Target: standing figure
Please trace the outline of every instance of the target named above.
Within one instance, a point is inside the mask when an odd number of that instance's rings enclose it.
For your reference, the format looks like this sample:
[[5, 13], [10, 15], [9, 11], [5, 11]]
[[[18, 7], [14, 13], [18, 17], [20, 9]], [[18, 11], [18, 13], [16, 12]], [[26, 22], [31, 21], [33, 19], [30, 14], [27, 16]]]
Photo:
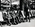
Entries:
[[28, 20], [27, 16], [29, 16], [27, 4], [27, 3], [28, 2], [24, 3], [24, 10], [26, 14], [25, 13], [26, 19], [26, 23], [28, 21], [27, 18]]

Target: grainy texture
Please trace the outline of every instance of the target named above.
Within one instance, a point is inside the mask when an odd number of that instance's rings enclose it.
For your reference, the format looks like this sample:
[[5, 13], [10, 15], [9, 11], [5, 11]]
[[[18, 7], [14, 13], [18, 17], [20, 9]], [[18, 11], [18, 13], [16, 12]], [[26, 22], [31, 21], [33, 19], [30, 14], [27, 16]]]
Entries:
[[[0, 27], [35, 27], [35, 18], [33, 18], [35, 16], [35, 1], [34, 0], [1, 0], [1, 11], [0, 11], [0, 18], [1, 20], [0, 20], [0, 24], [1, 26]], [[32, 18], [31, 18], [32, 17]], [[1, 24], [2, 24], [2, 25]]]

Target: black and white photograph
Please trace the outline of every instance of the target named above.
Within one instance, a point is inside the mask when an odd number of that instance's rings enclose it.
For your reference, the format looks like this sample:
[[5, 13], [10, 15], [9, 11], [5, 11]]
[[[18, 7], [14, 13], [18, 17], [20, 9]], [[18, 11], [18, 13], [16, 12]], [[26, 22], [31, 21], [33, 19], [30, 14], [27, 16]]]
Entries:
[[35, 0], [0, 0], [0, 27], [35, 27]]

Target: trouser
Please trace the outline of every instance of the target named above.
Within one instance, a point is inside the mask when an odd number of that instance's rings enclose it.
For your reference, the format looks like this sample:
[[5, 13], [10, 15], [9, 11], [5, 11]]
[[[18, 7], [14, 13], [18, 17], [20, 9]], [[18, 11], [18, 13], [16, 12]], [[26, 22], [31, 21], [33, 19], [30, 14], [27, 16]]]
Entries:
[[28, 11], [27, 13], [26, 11], [26, 21], [27, 23], [29, 16], [28, 18], [29, 14]]
[[9, 24], [9, 20], [8, 19], [3, 17], [4, 21], [6, 21], [7, 24]]
[[[30, 21], [29, 12], [26, 12], [26, 23], [29, 19], [29, 23]], [[28, 16], [28, 17], [27, 18], [27, 16]], [[27, 19], [28, 19], [28, 20], [27, 21]]]

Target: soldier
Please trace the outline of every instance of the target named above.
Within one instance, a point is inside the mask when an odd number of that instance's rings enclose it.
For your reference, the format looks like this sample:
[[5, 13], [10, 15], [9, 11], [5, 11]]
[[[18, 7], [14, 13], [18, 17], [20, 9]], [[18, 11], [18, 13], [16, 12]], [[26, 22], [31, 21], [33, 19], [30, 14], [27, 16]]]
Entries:
[[24, 10], [26, 13], [25, 17], [26, 15], [26, 23], [28, 21], [27, 18], [28, 20], [27, 16], [29, 16], [27, 4], [27, 0], [25, 3], [24, 1]]

